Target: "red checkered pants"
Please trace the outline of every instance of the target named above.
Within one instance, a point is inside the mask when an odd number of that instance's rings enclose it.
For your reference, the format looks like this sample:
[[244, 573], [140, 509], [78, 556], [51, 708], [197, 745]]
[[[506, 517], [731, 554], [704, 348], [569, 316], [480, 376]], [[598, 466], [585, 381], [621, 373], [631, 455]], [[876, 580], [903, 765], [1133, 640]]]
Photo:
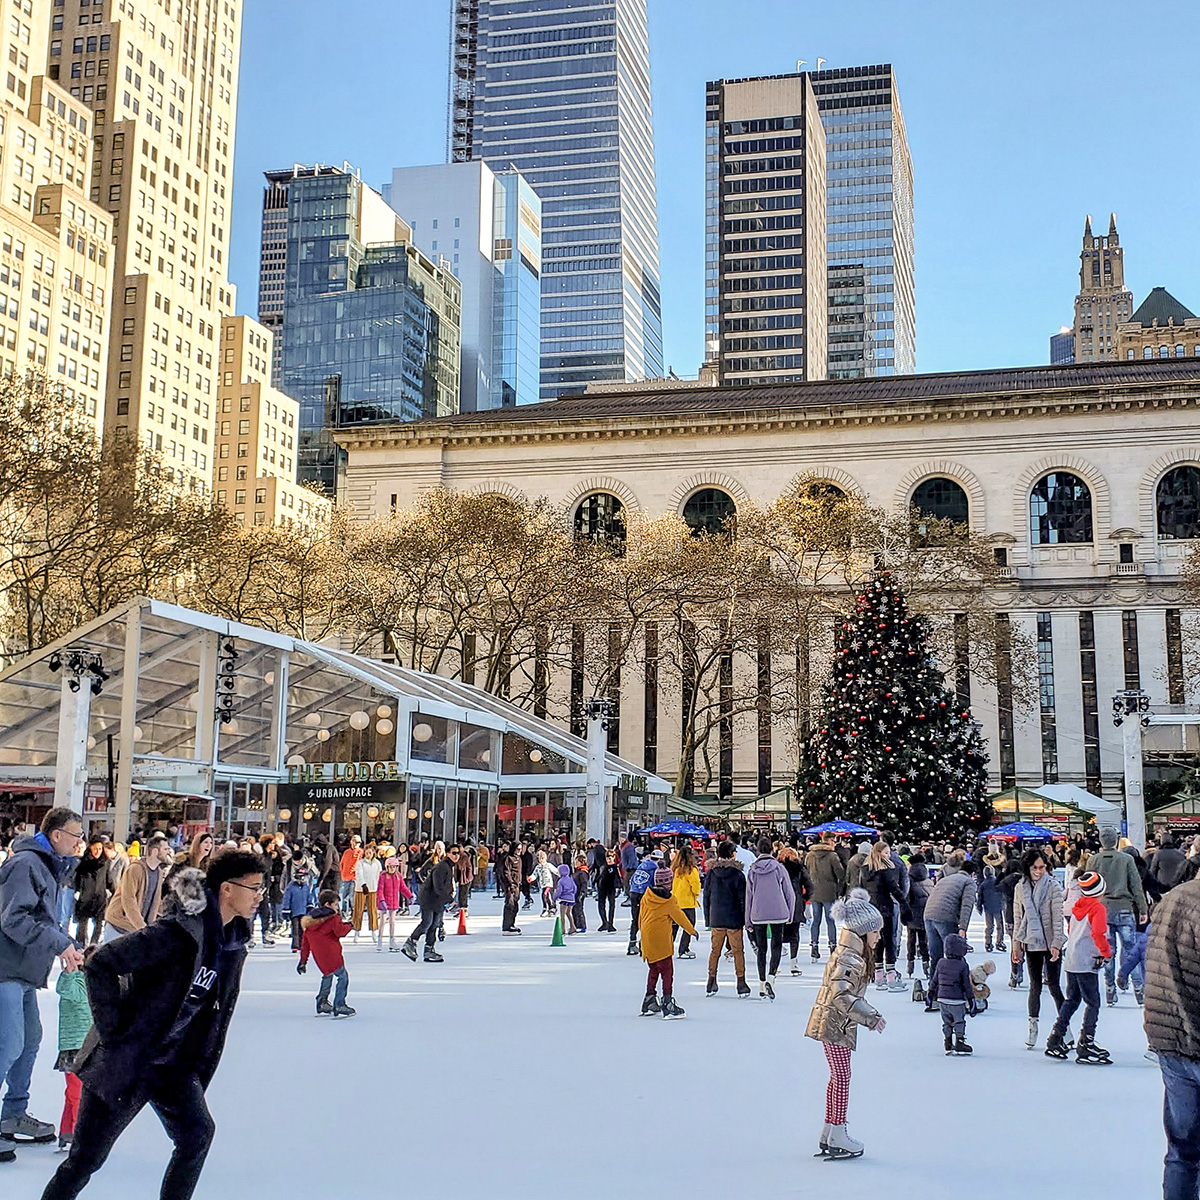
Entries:
[[831, 1125], [845, 1125], [851, 1074], [851, 1052], [847, 1047], [823, 1043], [826, 1057], [829, 1065], [830, 1075], [826, 1095], [826, 1107], [825, 1122]]

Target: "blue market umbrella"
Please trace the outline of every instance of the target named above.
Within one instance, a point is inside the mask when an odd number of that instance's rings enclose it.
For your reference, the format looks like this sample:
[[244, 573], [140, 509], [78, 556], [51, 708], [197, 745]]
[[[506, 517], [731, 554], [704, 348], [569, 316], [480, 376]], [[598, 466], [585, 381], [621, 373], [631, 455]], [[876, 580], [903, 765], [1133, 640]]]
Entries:
[[1063, 834], [1026, 822], [1017, 822], [989, 830], [983, 836], [987, 838], [999, 838], [1005, 840], [1049, 840], [1055, 838], [1062, 838]]
[[804, 834], [822, 834], [828, 832], [844, 835], [873, 835], [877, 833], [877, 829], [838, 819], [813, 827], [800, 830]]
[[640, 835], [673, 835], [695, 837], [711, 837], [709, 831], [690, 822], [676, 819], [663, 821], [653, 826], [644, 828], [638, 831]]

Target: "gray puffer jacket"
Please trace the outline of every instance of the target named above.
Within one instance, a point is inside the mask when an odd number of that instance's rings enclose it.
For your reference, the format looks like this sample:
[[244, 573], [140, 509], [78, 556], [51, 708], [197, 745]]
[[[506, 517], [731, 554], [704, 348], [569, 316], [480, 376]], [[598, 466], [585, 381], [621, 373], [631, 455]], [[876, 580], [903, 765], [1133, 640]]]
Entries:
[[1063, 923], [1063, 892], [1056, 879], [1047, 872], [1035, 886], [1023, 877], [1014, 889], [1013, 900], [1014, 927], [1012, 941], [1027, 950], [1042, 951], [1064, 947], [1066, 939]]
[[966, 930], [969, 925], [977, 894], [975, 876], [969, 872], [957, 871], [952, 874], [940, 876], [925, 906], [925, 920], [952, 923], [957, 929]]
[[56, 858], [43, 835], [18, 837], [14, 842], [10, 856], [0, 868], [0, 982], [19, 982], [39, 988], [45, 987], [55, 958], [74, 942], [58, 925], [60, 879], [56, 872], [67, 872], [69, 865]]

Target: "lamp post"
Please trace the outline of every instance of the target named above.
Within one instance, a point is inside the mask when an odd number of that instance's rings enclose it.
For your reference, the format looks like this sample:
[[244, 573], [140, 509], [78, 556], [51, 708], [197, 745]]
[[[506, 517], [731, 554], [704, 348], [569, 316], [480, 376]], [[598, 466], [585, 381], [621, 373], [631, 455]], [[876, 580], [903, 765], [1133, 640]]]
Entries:
[[1143, 784], [1143, 768], [1141, 731], [1143, 726], [1150, 724], [1149, 712], [1150, 704], [1148, 694], [1139, 689], [1126, 689], [1112, 697], [1113, 725], [1122, 728], [1126, 822], [1126, 836], [1139, 852], [1144, 851], [1146, 840], [1146, 823]]
[[585, 837], [607, 843], [610, 824], [605, 783], [605, 756], [607, 752], [607, 734], [610, 719], [615, 715], [615, 705], [607, 697], [593, 697], [583, 702], [582, 714], [587, 720], [587, 779], [585, 825]]

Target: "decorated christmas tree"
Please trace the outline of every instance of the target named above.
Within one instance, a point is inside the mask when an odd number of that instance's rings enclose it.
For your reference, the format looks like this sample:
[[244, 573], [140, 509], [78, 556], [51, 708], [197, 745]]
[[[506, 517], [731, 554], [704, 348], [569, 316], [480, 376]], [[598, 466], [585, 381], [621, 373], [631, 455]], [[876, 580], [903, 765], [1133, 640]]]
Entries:
[[906, 838], [944, 837], [987, 827], [991, 810], [986, 798], [986, 752], [978, 729], [944, 684], [943, 674], [931, 660], [923, 621], [909, 613], [903, 593], [890, 573], [881, 571], [857, 598], [856, 610], [843, 621], [837, 633], [830, 679], [825, 689], [821, 722], [803, 750], [798, 792], [804, 815], [813, 824], [839, 818], [888, 830]]

